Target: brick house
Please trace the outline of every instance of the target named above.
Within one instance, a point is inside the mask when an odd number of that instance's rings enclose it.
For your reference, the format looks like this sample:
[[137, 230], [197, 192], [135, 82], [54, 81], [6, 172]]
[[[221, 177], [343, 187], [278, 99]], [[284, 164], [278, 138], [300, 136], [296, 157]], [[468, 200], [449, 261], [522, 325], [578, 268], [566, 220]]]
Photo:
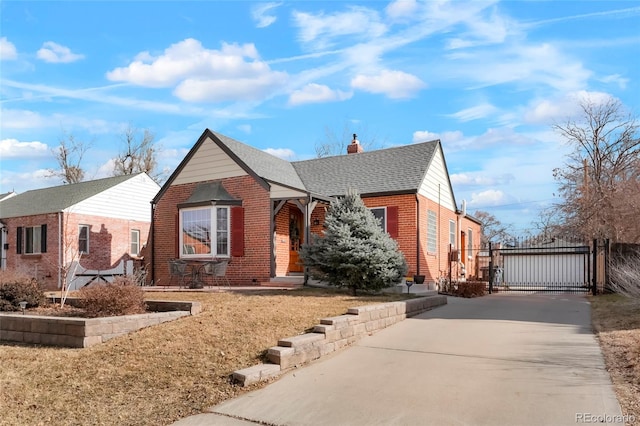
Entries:
[[160, 188], [148, 175], [143, 173], [102, 179], [29, 191], [0, 200], [0, 228], [2, 269], [9, 269], [24, 272], [37, 278], [49, 288], [60, 287], [62, 267], [78, 257], [84, 268], [105, 270], [116, 266], [121, 260], [142, 259], [144, 247], [149, 235], [151, 219], [150, 201]]
[[170, 260], [178, 258], [194, 264], [213, 258], [230, 259], [227, 275], [232, 285], [255, 285], [302, 273], [303, 267], [298, 256], [299, 247], [309, 240], [311, 233], [322, 234], [325, 211], [331, 200], [344, 194], [351, 189], [357, 190], [364, 202], [381, 221], [382, 226], [398, 243], [407, 260], [410, 275], [424, 275], [427, 282], [433, 282], [449, 266], [449, 244], [460, 248], [460, 259], [471, 272], [473, 259], [465, 251], [479, 241], [481, 224], [457, 208], [440, 142], [434, 141], [365, 152], [356, 140], [348, 147], [348, 155], [289, 162], [207, 129], [176, 169], [153, 200], [152, 247], [152, 278], [157, 286], [174, 284], [167, 265]]

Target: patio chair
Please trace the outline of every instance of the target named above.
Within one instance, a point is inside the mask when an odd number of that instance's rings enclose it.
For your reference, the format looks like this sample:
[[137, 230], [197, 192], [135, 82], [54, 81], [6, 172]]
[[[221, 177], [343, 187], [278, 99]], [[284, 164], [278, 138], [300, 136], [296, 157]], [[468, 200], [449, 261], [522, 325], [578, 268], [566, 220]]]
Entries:
[[214, 261], [208, 262], [203, 265], [203, 274], [212, 276], [212, 285], [221, 285], [220, 283], [224, 284], [225, 286], [230, 287], [230, 283], [226, 275], [227, 267], [230, 260], [223, 260], [219, 261]]
[[174, 277], [179, 280], [179, 285], [181, 289], [185, 285], [185, 278], [191, 275], [190, 270], [188, 272], [187, 263], [181, 260], [177, 259], [169, 259], [170, 282], [170, 286], [173, 281]]

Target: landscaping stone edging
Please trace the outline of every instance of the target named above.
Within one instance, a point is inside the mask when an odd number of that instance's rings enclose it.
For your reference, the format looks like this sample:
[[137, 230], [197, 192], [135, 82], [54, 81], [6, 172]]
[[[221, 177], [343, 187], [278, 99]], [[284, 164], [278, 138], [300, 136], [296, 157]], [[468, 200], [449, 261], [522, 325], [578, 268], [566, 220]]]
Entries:
[[251, 367], [236, 371], [232, 374], [233, 380], [243, 386], [248, 385], [275, 377], [286, 371], [351, 345], [363, 337], [401, 321], [447, 303], [447, 296], [436, 295], [402, 301], [357, 307], [348, 309], [346, 314], [334, 317], [320, 319], [320, 324], [315, 326], [312, 332], [279, 340], [277, 346], [268, 349], [267, 356], [270, 364], [259, 364]]
[[[78, 348], [84, 348], [99, 344], [111, 339], [137, 330], [199, 313], [202, 309], [200, 302], [147, 301], [147, 306], [156, 312], [143, 314], [107, 317], [101, 318], [80, 318], [14, 314], [0, 314], [0, 341]], [[71, 305], [75, 303], [72, 298], [67, 300]]]

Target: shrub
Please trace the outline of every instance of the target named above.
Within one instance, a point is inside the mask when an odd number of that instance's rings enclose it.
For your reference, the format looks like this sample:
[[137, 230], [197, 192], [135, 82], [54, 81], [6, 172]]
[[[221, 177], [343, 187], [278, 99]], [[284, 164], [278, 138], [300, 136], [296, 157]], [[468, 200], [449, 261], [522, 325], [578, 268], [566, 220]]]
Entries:
[[377, 291], [394, 285], [400, 282], [407, 271], [406, 261], [395, 240], [381, 228], [380, 223], [365, 205], [359, 195], [351, 191], [345, 197], [332, 201], [325, 219], [325, 231], [323, 236], [313, 236], [311, 243], [303, 245], [300, 254], [305, 266], [311, 268], [311, 273], [314, 278], [323, 280], [334, 286], [350, 288], [355, 296], [357, 290]]
[[135, 280], [131, 277], [116, 277], [113, 283], [101, 284], [97, 284], [80, 289], [79, 294], [82, 301], [81, 306], [85, 309], [87, 317], [97, 317], [127, 315], [143, 313], [146, 311], [146, 305], [144, 301], [144, 292], [139, 286], [135, 284]]
[[22, 274], [11, 271], [2, 271], [0, 274], [0, 311], [17, 311], [21, 309], [19, 303], [26, 300], [28, 308], [37, 307], [45, 302], [45, 298], [43, 290], [35, 279]]
[[486, 283], [478, 281], [472, 281], [468, 282], [459, 282], [457, 286], [456, 295], [467, 298], [477, 297], [484, 296], [486, 287]]
[[618, 257], [612, 261], [610, 268], [610, 289], [614, 292], [633, 298], [640, 298], [640, 249]]

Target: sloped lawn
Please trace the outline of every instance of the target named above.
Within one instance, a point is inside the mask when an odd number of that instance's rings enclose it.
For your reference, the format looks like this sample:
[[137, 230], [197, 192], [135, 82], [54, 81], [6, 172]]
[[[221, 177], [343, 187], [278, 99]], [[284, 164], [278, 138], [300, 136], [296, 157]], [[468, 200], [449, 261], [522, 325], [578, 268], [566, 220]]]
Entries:
[[635, 422], [627, 424], [640, 424], [640, 299], [633, 299], [615, 295], [602, 295], [591, 298], [593, 324], [603, 352], [607, 369], [612, 379], [616, 393], [624, 414], [630, 419], [634, 418]]
[[259, 363], [267, 348], [275, 345], [279, 339], [299, 334], [319, 323], [320, 318], [343, 314], [350, 307], [402, 299], [404, 295], [366, 296], [355, 297], [336, 291], [312, 289], [290, 291], [275, 291], [248, 294], [226, 293], [150, 293], [148, 299], [200, 301], [204, 306], [201, 314], [153, 327], [85, 349], [68, 349], [0, 344], [0, 425], [165, 425], [263, 385], [242, 388], [230, 383], [229, 376], [233, 371]]

